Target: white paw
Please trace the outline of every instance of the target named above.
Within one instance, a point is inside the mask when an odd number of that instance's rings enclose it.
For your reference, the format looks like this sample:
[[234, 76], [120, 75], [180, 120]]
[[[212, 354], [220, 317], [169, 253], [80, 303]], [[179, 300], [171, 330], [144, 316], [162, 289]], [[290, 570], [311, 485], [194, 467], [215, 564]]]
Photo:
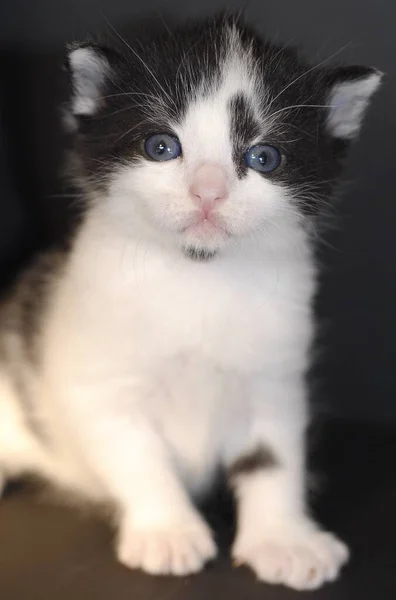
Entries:
[[151, 574], [160, 575], [186, 575], [197, 572], [202, 569], [205, 563], [216, 556], [217, 550], [209, 528], [202, 520], [162, 529], [158, 528], [141, 530], [130, 527], [121, 532], [121, 536], [118, 548], [118, 560], [129, 568], [139, 568]]
[[349, 559], [349, 552], [347, 546], [332, 534], [319, 531], [312, 531], [297, 539], [264, 539], [258, 544], [248, 547], [239, 547], [237, 539], [233, 551], [233, 555], [237, 563], [249, 565], [256, 574], [259, 579], [272, 584], [282, 584], [297, 590], [312, 590], [336, 579], [342, 567]]

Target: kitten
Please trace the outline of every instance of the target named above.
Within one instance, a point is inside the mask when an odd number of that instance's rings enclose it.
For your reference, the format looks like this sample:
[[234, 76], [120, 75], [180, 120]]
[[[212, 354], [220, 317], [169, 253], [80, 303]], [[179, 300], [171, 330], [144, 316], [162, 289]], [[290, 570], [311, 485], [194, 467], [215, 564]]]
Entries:
[[198, 571], [217, 554], [211, 532], [190, 499], [207, 492], [219, 467], [226, 470], [237, 500], [237, 532], [232, 551], [234, 559], [250, 566], [261, 580], [302, 590], [315, 588], [335, 579], [348, 557], [347, 547], [311, 519], [306, 498], [305, 433], [309, 418], [305, 379], [313, 333], [312, 299], [316, 288], [316, 269], [309, 232], [315, 217], [333, 195], [350, 142], [357, 136], [369, 99], [380, 84], [381, 74], [373, 68], [310, 66], [293, 50], [263, 42], [234, 18], [226, 17], [187, 26], [143, 44], [90, 42], [73, 45], [67, 57], [73, 90], [66, 119], [74, 137], [74, 173], [84, 193], [85, 211], [68, 251], [49, 252], [32, 265], [3, 302], [1, 321], [0, 406], [0, 470], [4, 479], [31, 472], [92, 501], [110, 501], [118, 514], [117, 556], [125, 565], [152, 573], [183, 575]]

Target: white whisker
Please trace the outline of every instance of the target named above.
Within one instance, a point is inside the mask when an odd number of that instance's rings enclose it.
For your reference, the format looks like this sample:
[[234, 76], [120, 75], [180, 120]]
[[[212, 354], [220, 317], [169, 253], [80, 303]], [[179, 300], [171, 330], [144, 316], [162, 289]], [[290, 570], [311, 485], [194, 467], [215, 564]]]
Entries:
[[284, 111], [301, 108], [335, 108], [335, 105], [312, 104], [311, 104], [301, 104], [297, 105], [293, 105], [281, 108], [273, 113], [269, 114], [267, 118], [269, 119]]
[[349, 46], [350, 46], [351, 42], [349, 42], [343, 46], [336, 51], [328, 57], [301, 74], [284, 87], [283, 90], [274, 97], [268, 107], [271, 108], [272, 104], [279, 98], [283, 95], [283, 93], [293, 85], [313, 71], [319, 68], [331, 60], [336, 56], [342, 52]]

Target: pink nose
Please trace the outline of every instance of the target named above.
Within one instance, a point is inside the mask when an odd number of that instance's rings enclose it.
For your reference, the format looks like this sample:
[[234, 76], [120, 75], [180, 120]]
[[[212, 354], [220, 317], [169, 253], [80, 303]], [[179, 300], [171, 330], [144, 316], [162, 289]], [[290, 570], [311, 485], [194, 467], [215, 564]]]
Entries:
[[225, 171], [220, 167], [214, 164], [207, 163], [200, 166], [194, 174], [192, 183], [190, 187], [190, 194], [194, 202], [207, 214], [218, 204], [226, 199], [228, 195], [228, 188]]

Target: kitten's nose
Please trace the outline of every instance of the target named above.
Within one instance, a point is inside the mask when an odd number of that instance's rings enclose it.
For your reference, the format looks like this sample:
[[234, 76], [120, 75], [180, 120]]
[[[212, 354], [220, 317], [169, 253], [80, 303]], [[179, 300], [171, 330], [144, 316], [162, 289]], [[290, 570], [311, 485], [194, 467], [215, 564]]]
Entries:
[[226, 199], [229, 193], [226, 175], [225, 171], [219, 165], [208, 163], [202, 165], [195, 171], [190, 189], [190, 194], [194, 202], [204, 211], [206, 215], [218, 204]]

